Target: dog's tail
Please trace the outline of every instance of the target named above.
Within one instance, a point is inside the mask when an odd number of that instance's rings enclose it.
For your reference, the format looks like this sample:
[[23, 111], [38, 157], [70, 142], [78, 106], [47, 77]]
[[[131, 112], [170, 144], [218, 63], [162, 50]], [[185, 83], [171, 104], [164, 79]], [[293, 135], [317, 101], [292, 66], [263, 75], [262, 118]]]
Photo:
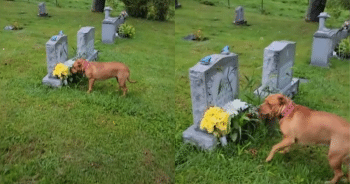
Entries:
[[138, 81], [133, 81], [128, 78], [130, 77], [127, 78], [128, 82], [132, 83], [136, 83]]

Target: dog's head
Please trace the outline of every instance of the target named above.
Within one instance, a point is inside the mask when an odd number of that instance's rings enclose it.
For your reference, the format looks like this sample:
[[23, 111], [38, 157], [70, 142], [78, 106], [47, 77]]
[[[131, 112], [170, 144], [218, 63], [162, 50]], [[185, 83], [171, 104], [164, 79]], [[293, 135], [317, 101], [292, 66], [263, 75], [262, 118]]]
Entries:
[[79, 73], [83, 73], [83, 63], [86, 61], [83, 59], [77, 59], [74, 63], [70, 70], [71, 73], [74, 74]]
[[262, 118], [266, 118], [271, 119], [276, 117], [280, 117], [283, 111], [289, 103], [290, 99], [281, 94], [272, 94], [265, 98], [264, 103], [261, 105], [260, 106], [258, 110], [259, 116]]

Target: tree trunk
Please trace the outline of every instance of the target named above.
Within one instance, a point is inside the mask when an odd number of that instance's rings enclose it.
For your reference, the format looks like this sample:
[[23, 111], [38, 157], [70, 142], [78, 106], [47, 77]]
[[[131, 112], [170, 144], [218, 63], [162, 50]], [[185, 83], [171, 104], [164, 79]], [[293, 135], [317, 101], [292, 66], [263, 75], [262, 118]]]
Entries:
[[317, 17], [320, 13], [324, 11], [326, 4], [327, 0], [309, 0], [309, 6], [307, 11], [306, 18], [305, 20], [309, 22], [309, 21], [314, 22], [319, 22], [319, 18]]
[[105, 0], [93, 0], [92, 5], [91, 11], [96, 12], [104, 12], [105, 2]]

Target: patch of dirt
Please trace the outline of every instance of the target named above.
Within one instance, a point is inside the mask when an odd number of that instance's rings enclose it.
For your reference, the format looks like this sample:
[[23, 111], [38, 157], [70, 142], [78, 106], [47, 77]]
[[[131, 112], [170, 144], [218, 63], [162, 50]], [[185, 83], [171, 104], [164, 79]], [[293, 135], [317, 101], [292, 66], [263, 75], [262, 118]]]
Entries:
[[43, 149], [37, 149], [37, 144], [41, 144], [37, 141], [33, 141], [28, 144], [22, 145], [14, 145], [5, 149], [5, 163], [14, 163], [18, 161], [19, 159], [23, 158], [27, 160], [28, 159], [30, 159], [38, 155], [41, 155], [45, 153], [45, 150]]
[[144, 165], [148, 166], [153, 165], [154, 159], [153, 155], [150, 150], [146, 149], [143, 151], [144, 157], [144, 162], [143, 160]]
[[92, 162], [91, 161], [90, 166], [96, 169], [100, 168], [102, 165], [101, 163], [97, 162]]
[[159, 170], [156, 175], [155, 178], [155, 182], [158, 184], [169, 184], [171, 183], [171, 179], [170, 178], [164, 171], [160, 170]]

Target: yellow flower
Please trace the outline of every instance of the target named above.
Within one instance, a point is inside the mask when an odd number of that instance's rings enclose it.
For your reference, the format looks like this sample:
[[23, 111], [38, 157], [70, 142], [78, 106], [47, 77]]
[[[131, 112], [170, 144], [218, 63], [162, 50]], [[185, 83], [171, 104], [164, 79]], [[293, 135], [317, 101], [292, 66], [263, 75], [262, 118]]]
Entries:
[[61, 63], [58, 63], [55, 67], [53, 71], [53, 75], [59, 77], [61, 79], [68, 75], [68, 67]]
[[224, 135], [229, 133], [230, 127], [229, 114], [222, 109], [218, 107], [210, 107], [205, 113], [201, 122], [200, 127], [202, 129], [208, 130], [207, 131], [208, 133], [212, 133], [216, 136]]

